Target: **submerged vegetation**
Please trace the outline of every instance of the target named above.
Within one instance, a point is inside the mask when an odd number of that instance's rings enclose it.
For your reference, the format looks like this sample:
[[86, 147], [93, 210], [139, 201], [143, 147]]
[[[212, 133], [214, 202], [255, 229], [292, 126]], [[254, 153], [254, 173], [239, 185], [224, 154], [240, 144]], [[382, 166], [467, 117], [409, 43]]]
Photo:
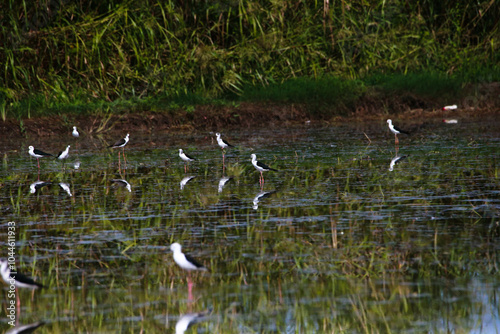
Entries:
[[[169, 101], [166, 105], [190, 104], [225, 99], [233, 100], [263, 98], [268, 89], [285, 83], [285, 90], [292, 93], [287, 96], [267, 95], [280, 101], [294, 97], [304, 101], [303, 93], [298, 97], [287, 82], [298, 79], [317, 94], [319, 99], [328, 99], [335, 94], [342, 96], [341, 104], [348, 105], [368, 87], [375, 84], [389, 90], [394, 88], [441, 96], [441, 89], [452, 86], [452, 91], [446, 90], [446, 94], [456, 94], [466, 83], [498, 80], [500, 7], [493, 1], [462, 2], [452, 1], [323, 1], [194, 1], [115, 1], [81, 2], [68, 0], [18, 1], [8, 0], [0, 3], [0, 40], [1, 83], [0, 90], [0, 111], [3, 116], [27, 117], [52, 112], [107, 110], [117, 105], [121, 108], [145, 108], [149, 105]], [[420, 79], [440, 79], [416, 85], [412, 73], [423, 73]]]

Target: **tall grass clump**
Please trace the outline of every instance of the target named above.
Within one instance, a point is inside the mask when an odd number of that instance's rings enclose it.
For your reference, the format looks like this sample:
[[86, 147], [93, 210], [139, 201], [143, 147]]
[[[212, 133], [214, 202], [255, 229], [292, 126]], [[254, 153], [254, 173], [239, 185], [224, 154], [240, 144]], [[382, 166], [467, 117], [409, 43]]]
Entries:
[[0, 6], [2, 23], [0, 30], [1, 93], [3, 100], [0, 104], [2, 116], [17, 108], [20, 101], [36, 97], [44, 103], [36, 108], [39, 113], [55, 104], [88, 103], [160, 96], [174, 97], [195, 94], [209, 99], [229, 93], [240, 94], [247, 85], [264, 86], [297, 78], [321, 79], [331, 74], [341, 78], [356, 79], [374, 72], [409, 73], [423, 71], [434, 71], [451, 75], [472, 64], [480, 67], [499, 63], [498, 40], [498, 20], [500, 9], [493, 2], [419, 1], [373, 1], [329, 2], [241, 0], [233, 1], [127, 1], [107, 0], [81, 3], [55, 0], [29, 1], [5, 0]]

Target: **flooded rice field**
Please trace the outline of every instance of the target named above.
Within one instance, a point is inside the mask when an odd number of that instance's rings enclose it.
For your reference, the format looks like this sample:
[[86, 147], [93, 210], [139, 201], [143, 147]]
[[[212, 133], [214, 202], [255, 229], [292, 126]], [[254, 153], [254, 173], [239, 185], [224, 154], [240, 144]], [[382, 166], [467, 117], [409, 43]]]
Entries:
[[[500, 180], [499, 176], [500, 122], [492, 119], [446, 124], [434, 119], [419, 125], [409, 124], [412, 136], [398, 135], [399, 146], [384, 121], [323, 127], [305, 126], [280, 129], [248, 129], [222, 132], [222, 137], [234, 146], [221, 151], [213, 132], [185, 133], [136, 133], [130, 128], [130, 142], [122, 149], [105, 148], [119, 139], [110, 134], [71, 136], [71, 129], [59, 138], [2, 139], [1, 192], [0, 197], [2, 258], [7, 258], [9, 222], [15, 222], [16, 263], [19, 270], [45, 286], [42, 290], [18, 289], [17, 324], [35, 324], [37, 333], [465, 333], [500, 333], [500, 297], [499, 264], [500, 238]], [[170, 246], [175, 241], [209, 271], [185, 271], [174, 262]], [[39, 163], [28, 155], [28, 146], [54, 154], [71, 145], [68, 158], [63, 162], [53, 158], [42, 157]], [[5, 283], [2, 290], [1, 331], [13, 330], [8, 323], [9, 287]], [[251, 161], [251, 155], [276, 170], [263, 172], [263, 184]], [[179, 149], [197, 159], [186, 164], [179, 156]]]

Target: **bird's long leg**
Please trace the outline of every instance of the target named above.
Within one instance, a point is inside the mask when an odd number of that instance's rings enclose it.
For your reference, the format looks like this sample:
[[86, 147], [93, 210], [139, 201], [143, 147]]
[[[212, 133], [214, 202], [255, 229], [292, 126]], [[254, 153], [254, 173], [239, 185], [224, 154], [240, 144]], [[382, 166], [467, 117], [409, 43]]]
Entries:
[[185, 173], [187, 173], [187, 164], [185, 164]]
[[120, 155], [120, 151], [118, 151], [119, 163], [119, 171], [121, 168], [121, 164]]
[[223, 171], [225, 167], [225, 157], [224, 150], [222, 149], [223, 163]]
[[397, 134], [395, 134], [395, 142], [397, 146], [399, 144], [399, 140], [398, 139]]
[[122, 147], [122, 155], [124, 159], [124, 163], [127, 164], [126, 157], [124, 153], [124, 147]]
[[20, 300], [19, 295], [19, 291], [16, 286], [15, 290], [16, 296], [16, 308], [17, 314], [16, 321], [16, 325], [19, 323], [17, 322], [20, 316], [21, 301]]
[[39, 160], [39, 158], [37, 158], [37, 163], [38, 169], [40, 169]]
[[191, 301], [193, 300], [192, 289], [193, 285], [193, 281], [192, 283], [190, 276], [190, 272], [188, 272], [188, 279], [187, 277], [188, 285], [188, 300]]

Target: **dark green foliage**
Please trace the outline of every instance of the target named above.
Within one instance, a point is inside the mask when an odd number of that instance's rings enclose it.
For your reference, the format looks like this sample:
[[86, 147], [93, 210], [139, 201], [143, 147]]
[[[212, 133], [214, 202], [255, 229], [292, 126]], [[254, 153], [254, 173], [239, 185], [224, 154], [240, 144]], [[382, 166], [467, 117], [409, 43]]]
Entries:
[[123, 99], [153, 97], [158, 95], [171, 97], [195, 95], [212, 98], [230, 93], [241, 94], [244, 87], [261, 86], [303, 77], [323, 80], [328, 74], [343, 78], [358, 79], [374, 73], [401, 73], [427, 71], [451, 75], [465, 68], [477, 68], [498, 63], [498, 28], [500, 8], [493, 2], [424, 1], [343, 1], [330, 3], [302, 1], [144, 1], [100, 1], [84, 2], [55, 0], [23, 1], [8, 0], [0, 3], [0, 30], [1, 94], [0, 107], [4, 116], [6, 111], [18, 107], [17, 102], [26, 99], [34, 99], [44, 103], [39, 112], [58, 104], [90, 103]]

